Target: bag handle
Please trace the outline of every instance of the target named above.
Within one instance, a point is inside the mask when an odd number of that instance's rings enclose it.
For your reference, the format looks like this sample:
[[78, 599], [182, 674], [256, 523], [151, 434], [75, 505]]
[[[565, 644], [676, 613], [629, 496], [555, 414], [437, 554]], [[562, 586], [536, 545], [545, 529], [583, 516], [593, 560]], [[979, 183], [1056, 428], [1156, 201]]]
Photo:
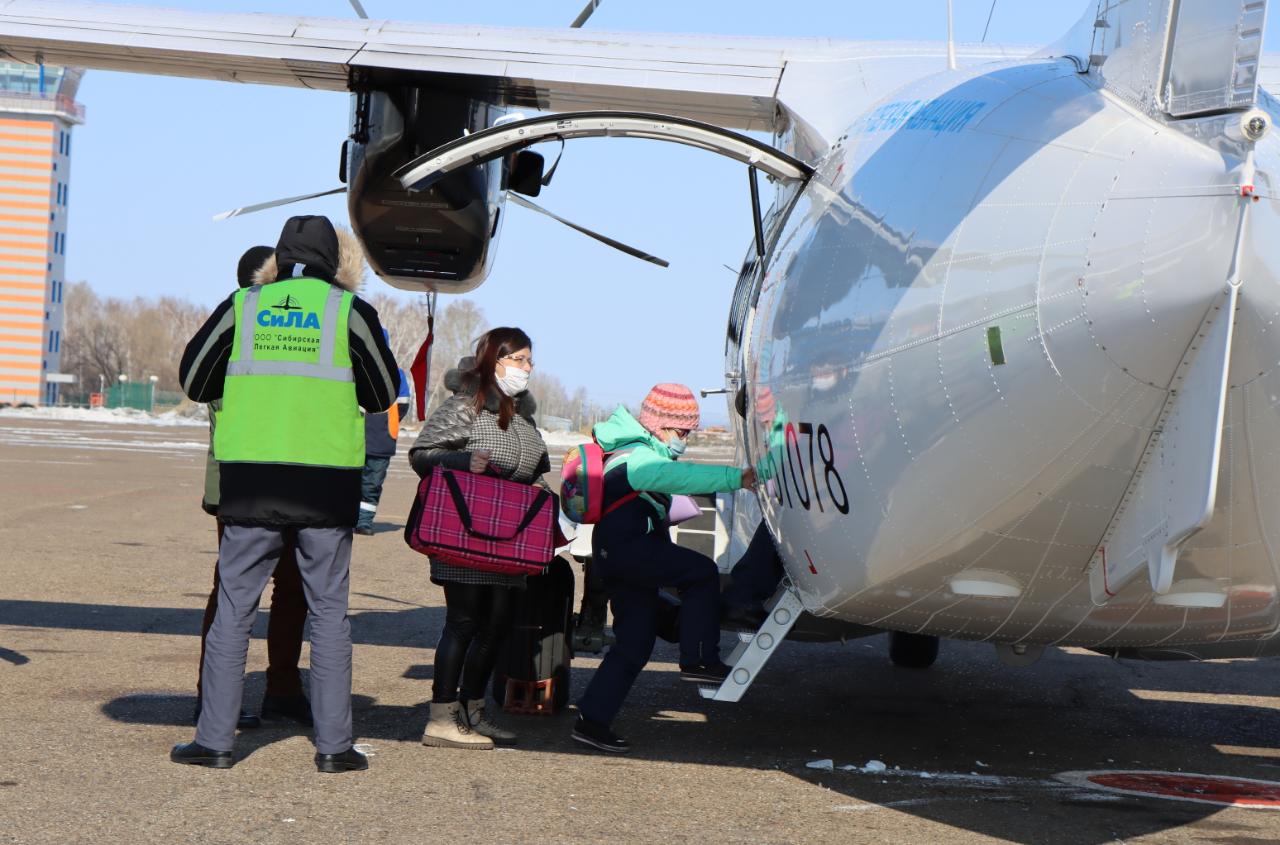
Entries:
[[548, 490], [542, 489], [528, 509], [522, 520], [511, 535], [503, 537], [482, 532], [473, 528], [471, 514], [454, 474], [448, 471], [441, 472], [460, 519], [468, 533], [482, 539], [501, 542], [511, 541], [531, 524], [551, 496]]

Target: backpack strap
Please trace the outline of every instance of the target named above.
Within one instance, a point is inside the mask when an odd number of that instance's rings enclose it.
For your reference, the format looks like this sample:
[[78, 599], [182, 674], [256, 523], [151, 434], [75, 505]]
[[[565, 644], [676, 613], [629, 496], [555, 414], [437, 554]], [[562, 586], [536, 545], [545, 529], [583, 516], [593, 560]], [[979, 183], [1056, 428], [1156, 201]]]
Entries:
[[[601, 519], [640, 496], [640, 491], [632, 491], [606, 507], [601, 514]], [[623, 458], [628, 454], [633, 451], [634, 447], [604, 454], [602, 470], [602, 476], [607, 475], [611, 462], [615, 466], [614, 458]], [[602, 477], [602, 485], [605, 479]]]

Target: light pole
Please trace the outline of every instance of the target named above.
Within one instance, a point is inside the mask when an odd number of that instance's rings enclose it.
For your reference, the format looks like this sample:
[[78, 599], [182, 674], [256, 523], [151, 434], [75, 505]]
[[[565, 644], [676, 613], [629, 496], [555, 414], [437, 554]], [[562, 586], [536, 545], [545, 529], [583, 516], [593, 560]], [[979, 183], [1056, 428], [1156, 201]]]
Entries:
[[116, 407], [123, 407], [125, 403], [124, 402], [125, 386], [128, 380], [127, 374], [122, 373], [117, 376], [119, 384]]
[[149, 408], [148, 412], [154, 414], [154, 396], [158, 380], [158, 376], [152, 375], [149, 378]]

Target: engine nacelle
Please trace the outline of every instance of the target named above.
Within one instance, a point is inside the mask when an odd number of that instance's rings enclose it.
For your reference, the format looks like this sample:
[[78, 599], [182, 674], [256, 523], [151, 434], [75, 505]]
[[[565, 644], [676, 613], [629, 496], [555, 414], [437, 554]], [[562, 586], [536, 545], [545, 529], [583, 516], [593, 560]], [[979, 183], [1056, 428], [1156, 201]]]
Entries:
[[408, 290], [459, 293], [474, 289], [487, 277], [499, 231], [506, 164], [500, 160], [458, 171], [425, 191], [410, 194], [392, 175], [403, 164], [440, 144], [487, 127], [502, 114], [501, 108], [468, 95], [408, 84], [378, 84], [353, 94], [353, 140], [346, 146], [346, 173], [349, 177], [348, 203], [351, 223], [376, 274], [393, 286]]

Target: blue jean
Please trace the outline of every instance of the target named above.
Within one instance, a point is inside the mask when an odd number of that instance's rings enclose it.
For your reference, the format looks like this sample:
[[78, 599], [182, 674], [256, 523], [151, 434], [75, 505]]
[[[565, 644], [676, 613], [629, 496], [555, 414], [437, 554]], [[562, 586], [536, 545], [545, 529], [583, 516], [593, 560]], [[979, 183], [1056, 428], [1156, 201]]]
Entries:
[[367, 455], [361, 479], [361, 501], [357, 525], [371, 528], [381, 496], [385, 479], [391, 458]]
[[597, 529], [593, 544], [593, 566], [600, 569], [613, 608], [615, 644], [610, 647], [578, 704], [582, 717], [605, 726], [611, 724], [636, 678], [649, 660], [655, 643], [659, 588], [674, 587], [681, 591], [680, 635], [680, 661], [682, 668], [719, 661], [719, 578], [715, 563], [704, 555], [672, 543], [665, 530], [612, 540]]

